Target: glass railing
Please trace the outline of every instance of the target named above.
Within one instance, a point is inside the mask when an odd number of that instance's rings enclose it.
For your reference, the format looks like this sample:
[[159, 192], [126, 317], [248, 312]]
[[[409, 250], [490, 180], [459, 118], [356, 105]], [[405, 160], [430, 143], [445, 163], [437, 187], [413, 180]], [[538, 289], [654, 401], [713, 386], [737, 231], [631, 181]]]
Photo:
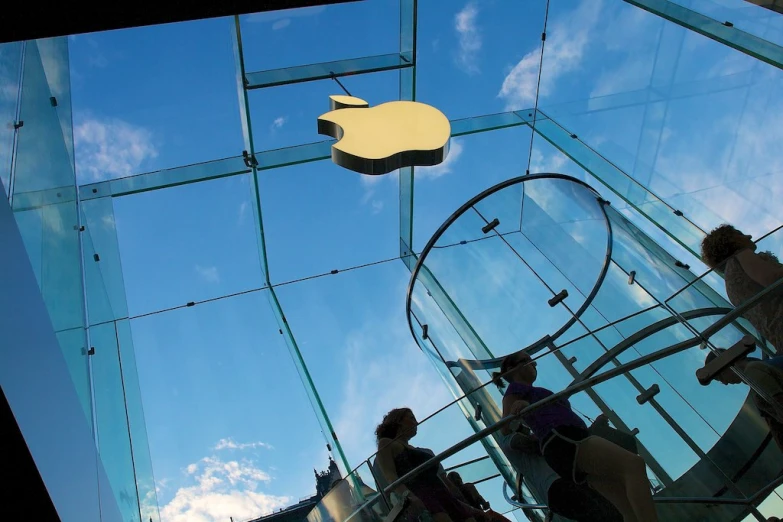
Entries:
[[[579, 323], [585, 331], [556, 346], [553, 342], [536, 355], [540, 376], [562, 364], [562, 358], [577, 357], [573, 364], [577, 374], [553, 396], [528, 408], [522, 415], [560, 397], [568, 397], [577, 412], [589, 423], [603, 410], [616, 428], [634, 435], [648, 464], [650, 486], [660, 509], [686, 519], [693, 505], [706, 506], [721, 520], [727, 513], [761, 516], [754, 507], [782, 483], [777, 468], [783, 459], [753, 405], [746, 386], [705, 386], [696, 376], [704, 367], [708, 349], [728, 348], [757, 333], [744, 316], [759, 303], [783, 291], [783, 278], [737, 306], [714, 306], [726, 303], [703, 282], [713, 274], [709, 272], [699, 277], [684, 277], [668, 296], [658, 294], [647, 307], [627, 311], [627, 316], [598, 321], [586, 311]], [[427, 312], [425, 301], [433, 296], [423, 289], [412, 314], [412, 333], [428, 357], [449, 367], [454, 380], [445, 379], [456, 399], [426, 418], [420, 419], [413, 445], [432, 449], [433, 458], [390, 485], [376, 464], [374, 453], [339, 483], [340, 489], [326, 496], [312, 515], [311, 522], [394, 518], [400, 499], [391, 491], [432, 466], [441, 466], [441, 475], [456, 471], [465, 483], [473, 483], [494, 510], [516, 516], [520, 520], [543, 519], [543, 511], [530, 508], [540, 504], [524, 483], [517, 489], [515, 470], [497, 440], [498, 430], [514, 420], [500, 417], [501, 394], [488, 377], [499, 361], [476, 364], [465, 359], [449, 362], [443, 359], [444, 346], [455, 353], [470, 353], [454, 343], [465, 342], [458, 332], [444, 328], [449, 322], [423, 321], [419, 315]], [[775, 348], [760, 340], [763, 349], [749, 348], [749, 356], [767, 360]], [[759, 251], [780, 244], [779, 231], [760, 239]], [[763, 398], [764, 390], [740, 369], [737, 376]], [[660, 456], [659, 446], [667, 446], [673, 458], [649, 462], [650, 451]], [[585, 356], [589, 340], [597, 357]], [[617, 410], [623, 410], [623, 420], [611, 415]], [[634, 407], [639, 416], [627, 415]], [[727, 418], [728, 410], [739, 412]]]

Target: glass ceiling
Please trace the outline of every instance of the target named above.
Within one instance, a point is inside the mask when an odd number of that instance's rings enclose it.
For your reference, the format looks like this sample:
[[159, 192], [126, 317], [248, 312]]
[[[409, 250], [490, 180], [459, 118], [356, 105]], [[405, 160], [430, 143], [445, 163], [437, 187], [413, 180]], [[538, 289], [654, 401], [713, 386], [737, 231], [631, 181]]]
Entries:
[[[455, 399], [408, 329], [404, 298], [416, 258], [440, 225], [466, 201], [495, 184], [528, 173], [564, 173], [586, 182], [637, 228], [700, 276], [706, 269], [697, 256], [703, 232], [727, 221], [758, 238], [783, 224], [783, 165], [777, 153], [783, 134], [779, 116], [783, 110], [783, 17], [743, 0], [558, 0], [512, 1], [369, 0], [357, 2], [0, 45], [0, 115], [7, 124], [0, 127], [0, 180], [9, 196], [87, 416], [93, 424], [114, 491], [128, 520], [248, 520], [295, 502], [313, 490], [312, 468], [323, 469], [331, 456], [346, 473], [375, 452], [374, 427], [391, 407], [412, 406], [421, 420]], [[348, 92], [374, 105], [393, 100], [415, 100], [438, 107], [452, 122], [451, 152], [444, 163], [371, 178], [343, 169], [330, 162], [331, 140], [317, 133], [316, 117], [328, 111], [328, 96]], [[437, 453], [473, 432], [454, 406], [435, 417], [423, 438]], [[505, 504], [497, 477], [480, 487], [493, 506]], [[478, 443], [446, 463], [453, 466], [488, 454]], [[783, 233], [766, 237], [763, 248], [783, 256]], [[96, 355], [90, 364], [81, 332], [86, 328]], [[721, 280], [711, 274], [705, 280], [725, 297]], [[772, 497], [766, 515], [783, 504]], [[707, 450], [713, 433], [698, 439]]]

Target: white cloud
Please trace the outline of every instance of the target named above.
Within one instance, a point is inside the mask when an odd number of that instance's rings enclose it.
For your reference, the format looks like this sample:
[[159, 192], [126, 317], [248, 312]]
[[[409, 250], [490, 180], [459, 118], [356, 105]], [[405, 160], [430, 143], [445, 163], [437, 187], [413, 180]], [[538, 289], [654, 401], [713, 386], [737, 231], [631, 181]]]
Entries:
[[220, 439], [214, 448], [214, 450], [234, 449], [240, 449], [238, 450], [261, 448], [269, 449], [273, 449], [272, 445], [260, 441], [256, 442], [244, 443], [238, 443], [229, 437], [229, 438]]
[[[578, 8], [553, 21], [549, 26], [545, 48], [543, 72], [539, 89], [539, 97], [544, 97], [551, 93], [560, 77], [577, 69], [580, 65], [583, 55], [598, 20], [602, 4], [602, 0], [582, 0]], [[533, 105], [535, 100], [541, 51], [540, 45], [528, 53], [512, 68], [505, 78], [498, 94], [506, 103], [506, 110], [516, 110], [526, 108]]]
[[384, 205], [383, 201], [378, 200], [374, 200], [371, 202], [372, 214], [376, 214], [380, 213], [383, 209]]
[[478, 15], [478, 7], [474, 2], [470, 2], [454, 16], [454, 28], [457, 33], [459, 42], [459, 47], [457, 55], [457, 63], [466, 73], [477, 73], [479, 69], [476, 63], [477, 55], [482, 46], [482, 37], [476, 24], [476, 20]]
[[274, 119], [270, 127], [273, 130], [282, 128], [287, 121], [288, 118], [285, 116], [281, 116]]
[[200, 277], [209, 283], [219, 283], [220, 279], [218, 268], [214, 266], [204, 267], [197, 265], [194, 268]]
[[244, 222], [247, 211], [249, 206], [247, 202], [241, 202], [238, 208], [238, 224], [240, 225]]
[[105, 228], [110, 229], [112, 230], [116, 228], [116, 224], [115, 217], [113, 214], [106, 214], [101, 217], [101, 221]]
[[276, 31], [284, 28], [290, 25], [291, 21], [291, 19], [290, 18], [286, 18], [277, 21], [273, 23], [272, 28], [272, 29]]
[[290, 497], [268, 495], [258, 491], [259, 483], [268, 483], [271, 479], [269, 475], [249, 461], [224, 461], [212, 455], [186, 467], [187, 476], [194, 484], [179, 488], [173, 498], [160, 509], [161, 522], [215, 522], [229, 520], [231, 516], [237, 521], [250, 519], [272, 511], [286, 505], [291, 501]]
[[567, 156], [556, 150], [545, 156], [539, 149], [534, 149], [531, 154], [530, 165], [529, 169], [531, 174], [538, 173], [566, 173], [563, 169], [567, 167], [570, 163], [574, 165]]
[[119, 119], [105, 119], [87, 118], [74, 127], [77, 175], [81, 182], [92, 182], [136, 174], [145, 162], [158, 156], [158, 151], [150, 131], [142, 127], [134, 125]]
[[463, 141], [457, 138], [451, 138], [450, 147], [448, 155], [444, 161], [438, 165], [427, 167], [416, 167], [414, 171], [414, 176], [417, 178], [430, 178], [435, 179], [451, 172], [454, 166], [462, 154], [463, 150]]
[[382, 321], [366, 321], [347, 335], [343, 360], [347, 370], [347, 375], [344, 381], [342, 402], [335, 417], [335, 429], [350, 461], [360, 461], [376, 451], [374, 431], [384, 414], [394, 407], [412, 407], [420, 419], [438, 409], [451, 400], [449, 392], [426, 357], [411, 338], [402, 314], [396, 314], [392, 318]]

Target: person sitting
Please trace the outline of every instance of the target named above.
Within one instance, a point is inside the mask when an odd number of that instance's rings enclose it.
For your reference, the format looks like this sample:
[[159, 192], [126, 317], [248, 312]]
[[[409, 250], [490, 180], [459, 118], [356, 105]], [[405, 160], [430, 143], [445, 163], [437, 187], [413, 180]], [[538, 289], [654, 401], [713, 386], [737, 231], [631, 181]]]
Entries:
[[454, 471], [448, 473], [447, 477], [449, 481], [455, 485], [465, 502], [469, 505], [477, 509], [486, 510], [490, 508], [490, 504], [483, 497], [473, 483], [464, 483], [458, 472]]
[[[783, 451], [783, 356], [778, 356], [764, 361], [751, 357], [745, 357], [736, 361], [732, 366], [738, 370], [752, 383], [771, 399], [772, 403], [768, 402], [751, 388], [750, 395], [761, 416], [765, 420], [778, 447]], [[727, 368], [716, 376], [715, 380], [725, 385], [744, 384], [738, 375], [730, 368]], [[709, 352], [705, 359], [705, 366], [714, 360], [721, 353], [726, 351], [718, 348], [717, 353]]]
[[[578, 484], [588, 484], [612, 503], [622, 514], [626, 522], [657, 522], [658, 518], [646, 474], [646, 467], [643, 459], [605, 439], [590, 435], [584, 422], [571, 408], [567, 399], [561, 399], [549, 403], [530, 412], [522, 417], [540, 443], [542, 453], [548, 465], [559, 475]], [[510, 383], [503, 397], [503, 416], [518, 415], [527, 407], [552, 395], [550, 390], [532, 385], [537, 377], [536, 363], [524, 351], [504, 357], [500, 371], [493, 374], [498, 386], [503, 388], [504, 380]]]
[[[587, 486], [561, 477], [550, 468], [541, 454], [539, 442], [530, 432], [528, 428], [520, 424], [516, 429], [507, 428], [501, 431], [500, 445], [512, 466], [523, 478], [526, 485], [536, 499], [547, 504], [551, 513], [579, 522], [622, 522], [623, 518], [619, 511], [604, 497]], [[602, 415], [595, 419], [594, 425], [608, 423], [608, 419]]]
[[[379, 450], [376, 461], [384, 479], [390, 484], [432, 458], [433, 454], [431, 450], [412, 446], [409, 441], [416, 435], [418, 423], [412, 411], [406, 407], [392, 410], [385, 415], [375, 432]], [[439, 474], [438, 466], [433, 465], [406, 483], [395, 488], [395, 493], [402, 496], [407, 496], [408, 501], [414, 510], [428, 510], [435, 522], [509, 522], [503, 516], [491, 510], [485, 513], [462, 502], [451, 493]]]
[[[751, 240], [751, 236], [744, 234], [729, 224], [723, 224], [714, 229], [703, 239], [701, 247], [702, 259], [706, 265], [723, 274], [728, 297], [733, 306], [738, 306], [783, 277], [783, 266], [774, 254], [767, 252], [756, 253], [756, 244]], [[783, 286], [773, 291], [754, 306], [747, 310], [743, 315], [756, 329], [763, 336], [776, 348], [777, 353], [783, 354]]]

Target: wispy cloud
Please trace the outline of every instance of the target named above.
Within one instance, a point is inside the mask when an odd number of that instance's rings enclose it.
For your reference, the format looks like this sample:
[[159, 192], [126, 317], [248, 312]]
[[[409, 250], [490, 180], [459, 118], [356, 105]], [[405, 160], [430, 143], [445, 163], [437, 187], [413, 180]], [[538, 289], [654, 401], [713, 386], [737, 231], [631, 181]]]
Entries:
[[218, 269], [216, 266], [203, 267], [199, 265], [195, 265], [194, 269], [200, 277], [204, 280], [209, 283], [216, 283], [220, 282], [220, 277]]
[[283, 127], [287, 121], [288, 118], [285, 116], [282, 116], [275, 118], [270, 126], [270, 129], [273, 130], [279, 129]]
[[[552, 22], [548, 31], [544, 57], [544, 64], [539, 91], [540, 96], [544, 97], [551, 93], [558, 80], [564, 75], [578, 69], [601, 12], [602, 0], [582, 0], [577, 8]], [[541, 56], [541, 45], [529, 52], [512, 68], [505, 78], [498, 94], [506, 103], [506, 111], [526, 108], [534, 104], [538, 79], [538, 73]]]
[[291, 19], [290, 18], [286, 18], [277, 21], [273, 23], [272, 28], [275, 31], [280, 30], [290, 25], [291, 21]]
[[379, 213], [383, 210], [384, 206], [384, 205], [383, 201], [377, 200], [373, 200], [371, 203], [372, 212], [374, 215]]
[[172, 500], [163, 506], [160, 511], [161, 519], [167, 522], [214, 522], [220, 520], [246, 520], [267, 513], [284, 506], [290, 502], [290, 497], [269, 495], [259, 491], [259, 484], [271, 482], [271, 477], [249, 460], [235, 461], [227, 461], [211, 456], [189, 465], [185, 470], [187, 478], [192, 484], [178, 489]]
[[450, 144], [449, 154], [443, 162], [437, 165], [428, 167], [416, 167], [414, 171], [414, 176], [421, 179], [428, 178], [435, 179], [451, 172], [457, 162], [462, 154], [464, 148], [462, 140], [456, 138], [452, 138]]
[[238, 222], [237, 220], [238, 225], [240, 225], [244, 223], [245, 219], [249, 206], [248, 202], [241, 202], [238, 208]]
[[456, 59], [458, 65], [461, 69], [470, 74], [477, 73], [479, 69], [476, 62], [478, 53], [482, 46], [482, 38], [477, 24], [478, 8], [475, 2], [470, 2], [454, 16], [454, 28], [458, 36], [459, 47]]
[[573, 170], [574, 163], [570, 161], [568, 157], [556, 150], [551, 153], [546, 155], [536, 148], [531, 154], [530, 165], [530, 173], [567, 173], [563, 171], [567, 167], [572, 167], [568, 169]]
[[158, 156], [158, 150], [153, 140], [153, 135], [149, 130], [116, 118], [106, 119], [88, 118], [83, 120], [74, 127], [74, 133], [77, 176], [81, 182], [92, 182], [135, 174], [148, 161]]
[[235, 449], [239, 450], [260, 448], [273, 449], [272, 445], [260, 441], [247, 443], [238, 443], [229, 437], [230, 438], [225, 438], [218, 441], [214, 448], [216, 451], [228, 449]]
[[285, 20], [290, 20], [294, 18], [300, 18], [314, 16], [318, 15], [326, 11], [327, 6], [312, 6], [312, 7], [278, 10], [252, 14], [246, 16], [244, 20], [250, 23], [267, 23]]

